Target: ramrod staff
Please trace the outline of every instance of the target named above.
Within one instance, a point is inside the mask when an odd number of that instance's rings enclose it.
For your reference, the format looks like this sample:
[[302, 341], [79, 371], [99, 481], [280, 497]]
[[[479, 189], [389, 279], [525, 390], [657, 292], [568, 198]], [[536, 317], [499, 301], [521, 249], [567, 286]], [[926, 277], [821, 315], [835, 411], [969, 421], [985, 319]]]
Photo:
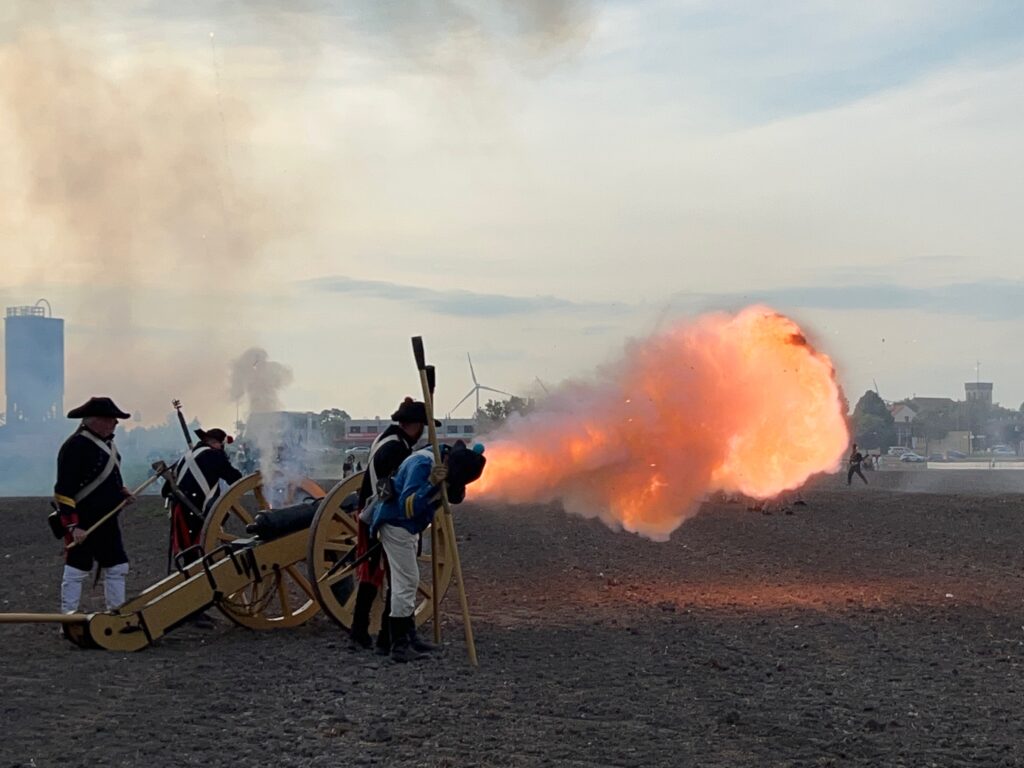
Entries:
[[172, 400], [172, 405], [175, 409], [177, 414], [177, 418], [189, 449], [193, 449], [193, 441], [184, 416], [182, 412], [182, 405], [179, 399]]

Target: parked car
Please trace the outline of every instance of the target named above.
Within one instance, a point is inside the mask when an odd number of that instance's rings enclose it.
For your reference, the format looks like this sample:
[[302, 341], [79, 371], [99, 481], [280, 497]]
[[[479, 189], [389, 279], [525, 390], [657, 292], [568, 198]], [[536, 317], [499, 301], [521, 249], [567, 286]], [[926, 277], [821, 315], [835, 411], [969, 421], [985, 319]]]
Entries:
[[911, 451], [907, 451], [900, 456], [900, 461], [910, 463], [923, 463], [927, 460], [922, 456]]
[[927, 462], [945, 462], [945, 457], [940, 453], [931, 453], [927, 458]]
[[992, 449], [992, 454], [998, 456], [1016, 456], [1016, 452], [1011, 448], [1007, 446], [997, 446]]
[[959, 460], [963, 460], [967, 458], [967, 454], [956, 450], [950, 450], [946, 452], [946, 456], [947, 460], [952, 461]]

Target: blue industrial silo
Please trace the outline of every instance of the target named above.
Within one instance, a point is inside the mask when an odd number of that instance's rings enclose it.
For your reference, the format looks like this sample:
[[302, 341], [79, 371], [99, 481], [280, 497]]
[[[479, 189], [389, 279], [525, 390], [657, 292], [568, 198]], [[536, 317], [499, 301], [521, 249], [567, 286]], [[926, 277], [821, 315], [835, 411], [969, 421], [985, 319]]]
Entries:
[[5, 365], [6, 421], [8, 425], [30, 426], [63, 418], [64, 372], [64, 321], [60, 318], [54, 318], [49, 303], [42, 299], [33, 306], [7, 307], [5, 321]]

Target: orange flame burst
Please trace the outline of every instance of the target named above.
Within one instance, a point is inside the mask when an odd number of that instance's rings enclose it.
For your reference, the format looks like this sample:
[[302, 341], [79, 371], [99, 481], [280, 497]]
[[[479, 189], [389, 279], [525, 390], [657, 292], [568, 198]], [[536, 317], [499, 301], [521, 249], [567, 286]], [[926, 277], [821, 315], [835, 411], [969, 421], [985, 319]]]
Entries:
[[753, 306], [735, 315], [711, 314], [630, 345], [622, 361], [600, 372], [598, 382], [563, 386], [527, 417], [509, 421], [487, 444], [488, 466], [476, 489], [483, 498], [521, 503], [561, 500], [567, 510], [656, 539], [664, 539], [694, 512], [706, 493], [721, 490], [766, 499], [800, 486], [814, 473], [836, 470], [849, 439], [831, 359], [812, 348], [795, 322], [765, 307]]

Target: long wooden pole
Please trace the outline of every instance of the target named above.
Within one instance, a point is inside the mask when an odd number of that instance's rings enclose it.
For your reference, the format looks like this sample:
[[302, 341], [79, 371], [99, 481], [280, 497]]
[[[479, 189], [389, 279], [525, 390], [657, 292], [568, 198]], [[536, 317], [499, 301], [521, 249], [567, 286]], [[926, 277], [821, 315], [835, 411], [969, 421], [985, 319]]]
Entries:
[[89, 614], [79, 613], [66, 614], [54, 613], [4, 613], [0, 615], [0, 624], [9, 623], [60, 623], [64, 624], [85, 623], [88, 619]]
[[[103, 516], [94, 524], [84, 531], [84, 535], [82, 539], [78, 540], [74, 540], [66, 547], [69, 550], [85, 541], [87, 537], [128, 504], [130, 497], [126, 497], [117, 506]], [[132, 499], [161, 477], [161, 473], [156, 473], [135, 489], [131, 491], [131, 497]]]
[[[432, 578], [431, 595], [433, 622], [433, 637], [436, 644], [441, 644], [440, 593], [439, 589], [440, 573], [440, 564], [438, 558], [438, 552], [439, 538], [437, 534], [437, 524], [431, 524], [431, 562]], [[430, 377], [427, 371], [427, 366], [423, 365], [419, 370], [421, 385], [423, 390], [429, 440], [434, 450], [435, 463], [440, 463], [440, 453], [432, 411], [432, 401], [433, 389], [430, 384]], [[416, 357], [419, 366], [420, 357]]]
[[[436, 525], [432, 524], [430, 528], [431, 542], [431, 554], [432, 586], [431, 591], [434, 643], [440, 645], [442, 632], [440, 610], [440, 592], [438, 586], [440, 581], [439, 540]], [[431, 441], [432, 445], [437, 442], [434, 422], [432, 414], [432, 402], [434, 387], [432, 366], [427, 366], [420, 372], [421, 384], [425, 384], [425, 392], [429, 390], [429, 401], [425, 397], [425, 408], [430, 432], [434, 432], [434, 436]], [[435, 461], [439, 461], [437, 453], [435, 451]]]
[[[478, 666], [477, 657], [467, 596], [463, 579], [446, 485], [442, 482], [441, 487], [442, 511], [442, 524], [445, 528], [446, 537], [450, 542], [453, 565], [453, 573], [456, 583], [463, 617], [464, 631], [469, 661], [472, 666]], [[431, 388], [429, 384], [422, 337], [412, 337], [412, 345], [424, 395], [428, 432], [436, 465], [441, 463], [440, 447], [434, 422]], [[437, 583], [437, 569], [436, 564], [434, 569], [433, 602], [435, 613], [435, 636], [439, 631], [439, 617], [437, 613], [439, 602]], [[432, 546], [432, 557], [436, 560], [436, 547]], [[432, 535], [432, 545], [436, 542], [436, 538]]]

